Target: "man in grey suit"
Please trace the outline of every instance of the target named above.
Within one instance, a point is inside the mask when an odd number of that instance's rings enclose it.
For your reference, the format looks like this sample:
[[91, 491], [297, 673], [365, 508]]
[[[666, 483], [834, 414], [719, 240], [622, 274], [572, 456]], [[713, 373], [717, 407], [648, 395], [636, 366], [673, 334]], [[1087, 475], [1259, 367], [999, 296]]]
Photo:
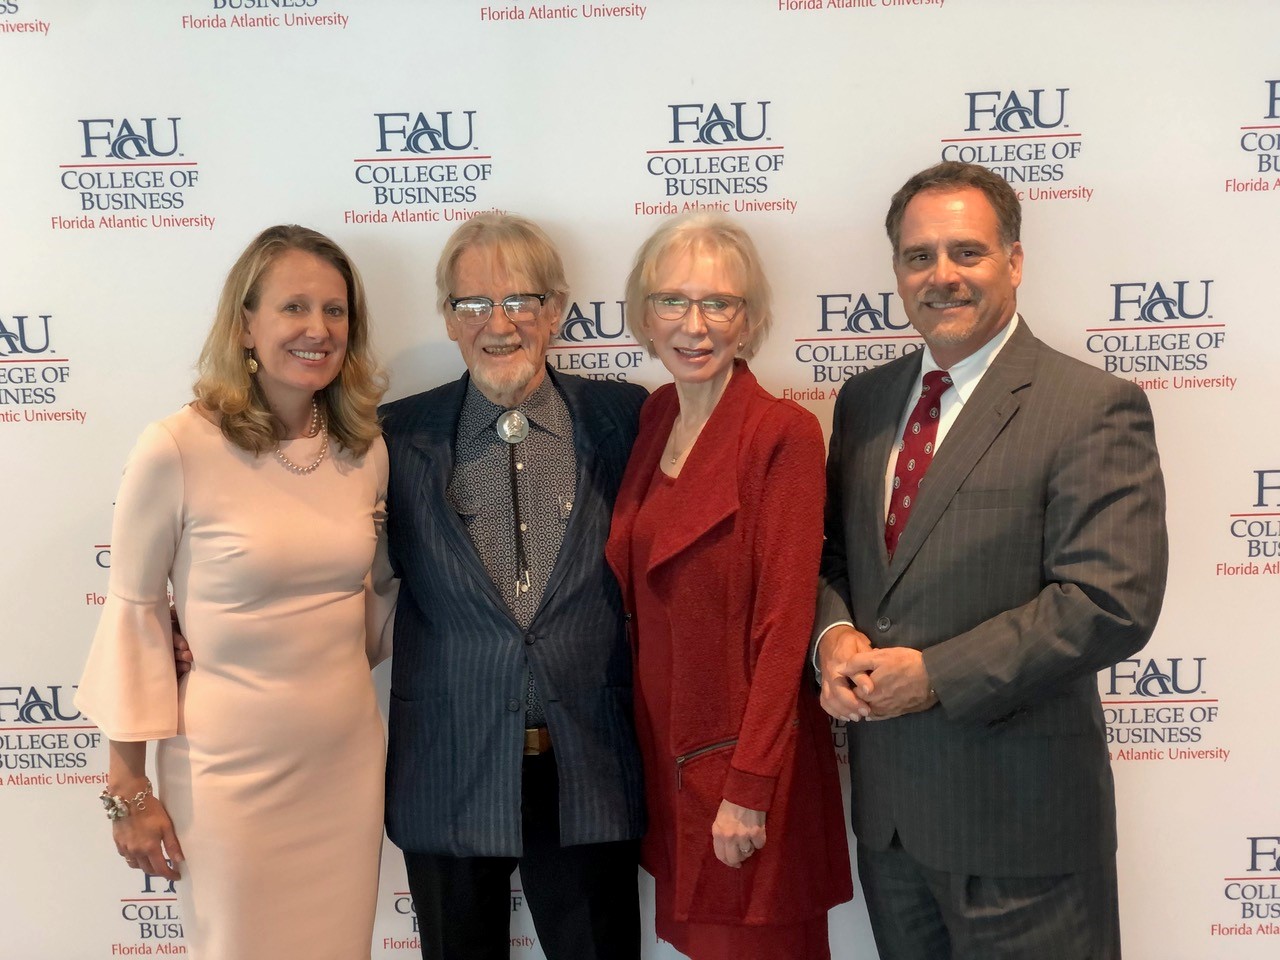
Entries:
[[850, 775], [860, 877], [882, 960], [957, 958], [1108, 959], [1119, 956], [1114, 793], [1095, 672], [1139, 651], [1153, 631], [1162, 600], [1167, 564], [1164, 491], [1149, 404], [1140, 389], [1045, 346], [1015, 312], [1023, 261], [1020, 201], [1006, 182], [981, 166], [945, 162], [911, 177], [893, 198], [886, 222], [903, 307], [927, 348], [849, 380], [837, 398], [829, 458], [827, 524], [815, 640], [823, 703], [831, 715], [850, 720]]
[[509, 956], [510, 878], [517, 864], [541, 946], [549, 960], [639, 957], [636, 841], [644, 828], [641, 772], [632, 719], [631, 663], [618, 588], [602, 556], [615, 496], [632, 443], [644, 389], [559, 375], [546, 366], [547, 348], [567, 307], [568, 293], [560, 257], [542, 230], [520, 217], [486, 213], [466, 222], [448, 240], [436, 272], [439, 307], [469, 369], [462, 379], [382, 408], [391, 467], [387, 505], [389, 552], [401, 583], [396, 612], [390, 705], [386, 803], [388, 836], [404, 851], [424, 957], [434, 960], [495, 960]]

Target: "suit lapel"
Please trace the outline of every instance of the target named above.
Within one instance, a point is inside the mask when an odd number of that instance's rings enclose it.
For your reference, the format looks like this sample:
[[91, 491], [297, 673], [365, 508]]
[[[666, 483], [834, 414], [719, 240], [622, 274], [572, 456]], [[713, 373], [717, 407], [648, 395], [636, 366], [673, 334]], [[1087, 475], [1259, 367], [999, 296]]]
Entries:
[[[600, 462], [599, 449], [617, 429], [615, 422], [597, 403], [589, 402], [582, 394], [582, 380], [560, 377], [548, 367], [548, 375], [563, 397], [569, 409], [573, 430], [576, 465], [576, 477], [574, 501], [554, 567], [543, 590], [540, 609], [545, 606], [562, 582], [569, 566], [580, 561], [579, 554], [597, 539], [592, 536], [593, 523], [600, 521], [600, 512], [609, 510], [609, 505], [601, 501], [600, 492], [611, 488], [612, 482], [597, 475], [608, 466]], [[608, 517], [607, 512], [603, 520], [607, 534]]]
[[[676, 403], [671, 387], [663, 387], [648, 398], [642, 416], [642, 426], [635, 440], [617, 495], [606, 551], [607, 559], [624, 591], [628, 591], [632, 582], [631, 555], [632, 532], [637, 515], [647, 491], [675, 414]], [[626, 603], [631, 606], [629, 597]]]
[[1020, 404], [1017, 392], [1031, 383], [1038, 342], [1021, 320], [1009, 340], [996, 356], [969, 399], [964, 405], [931, 464], [913, 510], [888, 569], [887, 586], [896, 581], [919, 550], [950, 504], [960, 486], [1016, 412]]
[[509, 607], [498, 591], [460, 518], [448, 500], [447, 486], [454, 470], [454, 443], [457, 424], [470, 376], [464, 375], [440, 403], [422, 411], [409, 439], [410, 446], [418, 458], [421, 494], [415, 506], [418, 516], [417, 528], [437, 536], [453, 554], [461, 568], [472, 578], [476, 587], [487, 595], [492, 603], [509, 614]]
[[899, 422], [902, 412], [910, 401], [914, 384], [919, 375], [921, 361], [918, 356], [911, 363], [903, 363], [883, 392], [885, 401], [867, 409], [868, 424], [861, 434], [862, 451], [854, 451], [860, 466], [850, 477], [844, 493], [849, 502], [861, 502], [856, 515], [863, 518], [863, 526], [854, 534], [863, 542], [876, 545], [870, 551], [877, 559], [882, 572], [889, 564], [884, 538], [886, 506], [885, 501], [886, 474], [890, 453], [899, 440]]

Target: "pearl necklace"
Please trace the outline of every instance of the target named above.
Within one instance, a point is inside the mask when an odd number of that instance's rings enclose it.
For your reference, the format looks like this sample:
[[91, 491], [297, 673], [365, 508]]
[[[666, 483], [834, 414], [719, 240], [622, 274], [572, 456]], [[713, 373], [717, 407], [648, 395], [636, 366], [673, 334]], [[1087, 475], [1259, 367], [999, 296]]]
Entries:
[[320, 416], [317, 402], [313, 396], [312, 405], [312, 416], [305, 438], [314, 438], [318, 433], [323, 432], [323, 439], [319, 453], [313, 461], [306, 465], [299, 465], [288, 458], [283, 452], [278, 443], [274, 453], [277, 460], [283, 467], [296, 475], [308, 475], [315, 471], [326, 458], [329, 447], [329, 438], [327, 427]]

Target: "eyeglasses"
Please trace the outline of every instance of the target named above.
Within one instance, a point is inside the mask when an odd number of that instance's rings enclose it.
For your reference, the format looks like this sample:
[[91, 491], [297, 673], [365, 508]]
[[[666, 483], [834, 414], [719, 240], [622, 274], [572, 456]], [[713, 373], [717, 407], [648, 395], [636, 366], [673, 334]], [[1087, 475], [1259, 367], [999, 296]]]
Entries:
[[736, 317], [746, 301], [741, 297], [726, 295], [718, 295], [701, 299], [693, 299], [677, 293], [661, 292], [650, 295], [646, 298], [658, 318], [667, 321], [678, 321], [685, 318], [693, 304], [697, 304], [703, 318], [707, 321], [717, 323], [729, 323]]
[[[520, 293], [510, 295], [499, 301], [508, 319], [514, 323], [528, 323], [536, 320], [549, 294]], [[479, 325], [487, 322], [492, 315], [495, 301], [486, 297], [473, 296], [461, 298], [449, 298], [449, 304], [455, 315], [461, 322], [472, 325]]]

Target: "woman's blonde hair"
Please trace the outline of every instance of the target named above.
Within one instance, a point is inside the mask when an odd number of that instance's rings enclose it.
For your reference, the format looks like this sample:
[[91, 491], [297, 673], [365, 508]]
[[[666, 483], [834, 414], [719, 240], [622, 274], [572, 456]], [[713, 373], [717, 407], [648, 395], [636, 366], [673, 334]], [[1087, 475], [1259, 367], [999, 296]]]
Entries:
[[689, 253], [704, 253], [716, 257], [740, 284], [739, 294], [746, 300], [747, 330], [737, 354], [747, 359], [753, 358], [772, 326], [772, 295], [757, 249], [745, 229], [727, 217], [715, 212], [697, 211], [665, 221], [640, 247], [626, 285], [626, 319], [632, 335], [654, 355], [648, 331], [649, 315], [647, 296], [660, 291], [655, 289], [659, 265], [664, 258]]
[[299, 250], [321, 258], [333, 266], [344, 279], [347, 288], [348, 328], [346, 353], [338, 376], [316, 395], [332, 439], [357, 456], [363, 456], [380, 432], [376, 411], [387, 382], [370, 351], [366, 296], [360, 276], [344, 251], [330, 239], [316, 231], [296, 225], [278, 225], [267, 228], [252, 241], [233, 265], [224, 284], [213, 323], [200, 356], [194, 394], [208, 410], [219, 412], [222, 434], [236, 446], [259, 455], [274, 448], [286, 434], [285, 426], [271, 410], [256, 378], [249, 374], [242, 338], [247, 326], [246, 312], [257, 309], [263, 276], [276, 260], [289, 250]]

